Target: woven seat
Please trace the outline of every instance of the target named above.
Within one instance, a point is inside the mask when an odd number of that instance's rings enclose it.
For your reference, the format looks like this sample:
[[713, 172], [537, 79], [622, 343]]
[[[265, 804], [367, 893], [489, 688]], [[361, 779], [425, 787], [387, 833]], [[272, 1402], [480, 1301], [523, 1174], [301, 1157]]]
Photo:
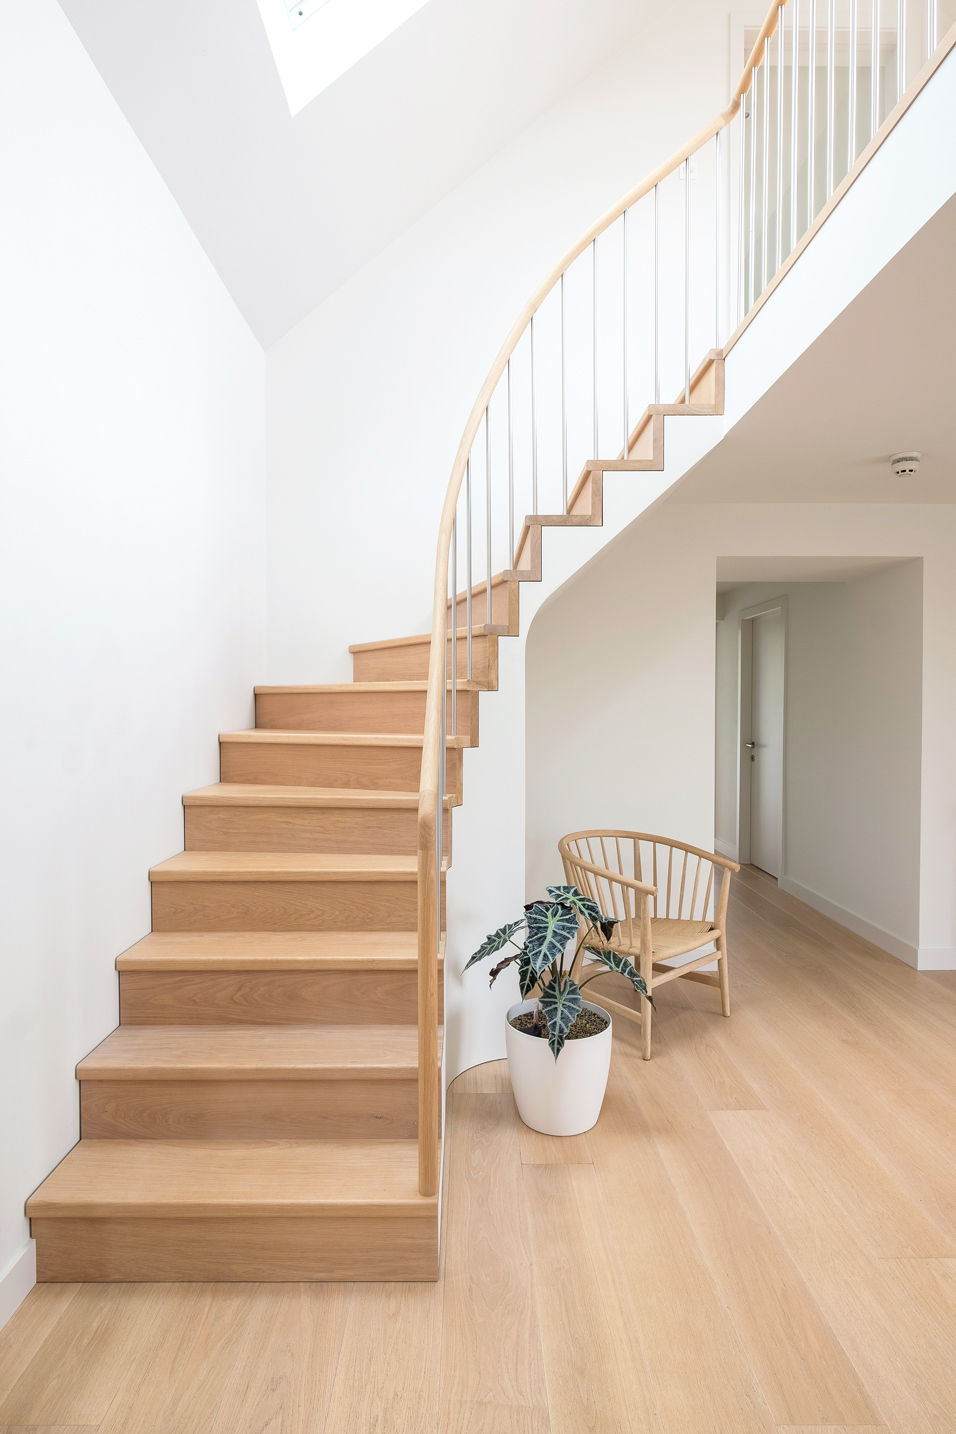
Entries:
[[[559, 847], [567, 880], [596, 901], [604, 912], [618, 921], [608, 945], [633, 960], [649, 990], [682, 976], [720, 989], [722, 1014], [730, 1015], [726, 920], [731, 875], [740, 867], [731, 860], [668, 838], [627, 831], [582, 831], [562, 838]], [[611, 999], [602, 991], [593, 993], [593, 999], [616, 1013], [641, 1022], [643, 1059], [651, 1059], [652, 1007], [641, 997], [639, 1010]], [[691, 958], [674, 966], [668, 963], [684, 955]], [[715, 892], [715, 870], [723, 871]], [[716, 972], [701, 969], [716, 963]]]

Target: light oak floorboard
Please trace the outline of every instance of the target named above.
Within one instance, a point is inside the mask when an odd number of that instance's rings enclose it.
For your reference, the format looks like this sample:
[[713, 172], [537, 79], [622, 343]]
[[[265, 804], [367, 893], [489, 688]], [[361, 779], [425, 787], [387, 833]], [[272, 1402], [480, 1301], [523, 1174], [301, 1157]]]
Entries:
[[572, 1434], [636, 1429], [655, 1434], [956, 1434], [956, 1184], [950, 1155], [956, 1082], [952, 1059], [956, 976], [914, 972], [744, 872], [729, 920], [733, 1015], [724, 1020], [711, 989], [678, 981], [659, 991], [653, 1060], [640, 1060], [640, 1031], [619, 1020], [605, 1112], [588, 1135], [564, 1142], [527, 1132], [517, 1118], [504, 1061], [466, 1071], [448, 1092], [443, 1275], [438, 1284], [38, 1285], [0, 1335], [0, 1434], [344, 1434]]

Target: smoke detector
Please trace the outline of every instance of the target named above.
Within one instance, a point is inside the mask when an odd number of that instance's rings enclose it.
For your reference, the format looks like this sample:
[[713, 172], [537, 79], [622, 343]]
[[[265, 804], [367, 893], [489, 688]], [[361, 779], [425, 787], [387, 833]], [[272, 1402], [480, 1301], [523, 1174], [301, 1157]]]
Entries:
[[889, 460], [894, 475], [899, 478], [915, 476], [919, 468], [921, 456], [920, 452], [909, 452], [895, 455]]

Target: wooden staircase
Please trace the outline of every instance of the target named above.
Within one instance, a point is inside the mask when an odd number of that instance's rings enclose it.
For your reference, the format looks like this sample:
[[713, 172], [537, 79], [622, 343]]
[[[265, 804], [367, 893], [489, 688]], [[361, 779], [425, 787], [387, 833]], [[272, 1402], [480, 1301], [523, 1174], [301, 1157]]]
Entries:
[[[79, 1064], [81, 1139], [29, 1200], [40, 1281], [435, 1279], [438, 1272], [438, 1201], [418, 1194], [417, 873], [418, 805], [430, 636], [417, 635], [354, 646], [352, 684], [257, 688], [255, 730], [221, 735], [221, 782], [184, 796], [185, 850], [151, 870], [152, 932], [118, 958], [121, 1025]], [[542, 528], [602, 523], [604, 471], [662, 469], [665, 414], [722, 412], [722, 359], [712, 354], [695, 377], [690, 403], [649, 408], [633, 433], [627, 459], [587, 465], [570, 496], [567, 514], [528, 518], [518, 541], [514, 568], [493, 577], [491, 622], [473, 629], [472, 678], [467, 681], [466, 595], [456, 598], [457, 734], [448, 738], [445, 805], [450, 809], [463, 799], [462, 750], [478, 743], [479, 693], [497, 685], [498, 640], [518, 632], [519, 583], [540, 580]], [[487, 612], [484, 584], [473, 589], [473, 612]], [[452, 860], [449, 821], [443, 857]]]

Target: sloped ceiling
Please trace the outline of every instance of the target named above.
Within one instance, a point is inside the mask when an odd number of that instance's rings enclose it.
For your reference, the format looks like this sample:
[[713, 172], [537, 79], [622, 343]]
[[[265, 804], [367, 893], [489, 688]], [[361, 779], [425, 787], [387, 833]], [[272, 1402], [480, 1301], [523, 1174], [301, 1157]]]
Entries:
[[642, 26], [667, 0], [432, 0], [394, 34], [293, 119], [289, 114], [254, 0], [164, 0], [150, 7], [113, 0], [60, 0], [63, 9], [246, 318], [265, 346], [273, 342], [560, 97], [562, 92]]
[[[671, 502], [949, 503], [956, 501], [956, 404], [953, 399], [953, 336], [956, 331], [956, 284], [953, 279], [956, 250], [956, 197], [947, 202], [673, 492]], [[896, 478], [889, 466], [891, 454], [921, 451], [921, 468], [914, 478]]]

